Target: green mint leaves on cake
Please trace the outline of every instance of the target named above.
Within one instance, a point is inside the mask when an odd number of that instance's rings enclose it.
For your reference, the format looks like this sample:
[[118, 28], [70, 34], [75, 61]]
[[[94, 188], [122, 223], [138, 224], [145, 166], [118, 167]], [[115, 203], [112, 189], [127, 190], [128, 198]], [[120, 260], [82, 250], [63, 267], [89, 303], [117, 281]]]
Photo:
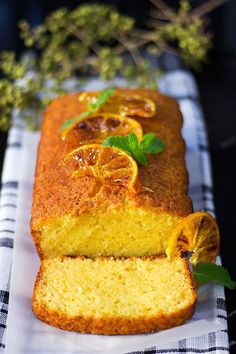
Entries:
[[196, 267], [194, 268], [193, 272], [193, 276], [196, 281], [200, 284], [212, 283], [221, 285], [226, 287], [230, 289], [234, 289], [236, 286], [236, 281], [233, 281], [230, 276], [228, 270], [223, 267], [219, 265], [208, 263], [198, 263]]
[[162, 152], [164, 148], [164, 143], [152, 133], [144, 134], [142, 139], [140, 142], [137, 137], [135, 133], [131, 133], [127, 136], [113, 136], [109, 137], [103, 142], [103, 146], [109, 146], [118, 148], [122, 150], [130, 155], [140, 164], [146, 166], [148, 162], [147, 158], [147, 154], [156, 154]]
[[109, 88], [105, 90], [101, 92], [101, 93], [98, 97], [95, 103], [91, 102], [88, 102], [87, 105], [88, 110], [75, 117], [72, 118], [63, 123], [60, 130], [62, 132], [68, 128], [71, 125], [77, 122], [93, 113], [97, 112], [97, 111], [109, 98], [114, 92], [115, 90], [115, 88]]
[[109, 88], [101, 92], [101, 93], [98, 97], [95, 103], [89, 101], [87, 105], [90, 113], [95, 113], [108, 99], [114, 93], [115, 89], [116, 88]]
[[72, 118], [63, 123], [60, 130], [61, 130], [62, 133], [65, 130], [71, 125], [78, 121], [78, 122], [83, 118], [84, 118], [90, 114], [90, 112], [88, 111], [86, 111], [84, 112], [78, 116]]

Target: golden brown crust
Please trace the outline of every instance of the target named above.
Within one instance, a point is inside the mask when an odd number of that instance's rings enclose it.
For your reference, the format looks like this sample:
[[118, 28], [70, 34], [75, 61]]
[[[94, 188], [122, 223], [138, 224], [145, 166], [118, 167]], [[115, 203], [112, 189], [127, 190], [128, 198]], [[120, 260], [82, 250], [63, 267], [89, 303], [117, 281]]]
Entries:
[[[45, 303], [39, 303], [36, 296], [37, 288], [43, 276], [44, 268], [44, 261], [42, 261], [37, 277], [34, 288], [34, 291], [32, 301], [32, 308], [35, 315], [42, 321], [58, 328], [70, 331], [77, 331], [83, 333], [88, 333], [109, 335], [124, 334], [132, 334], [153, 332], [158, 330], [162, 330], [181, 325], [193, 315], [196, 305], [197, 297], [194, 285], [191, 278], [192, 298], [189, 302], [189, 305], [182, 309], [171, 313], [159, 314], [156, 316], [131, 318], [119, 317], [93, 317], [77, 316], [69, 317], [61, 312], [52, 311]], [[189, 278], [189, 270], [187, 262], [185, 260], [184, 269], [187, 278]], [[154, 256], [150, 257], [139, 257], [143, 259], [151, 259], [160, 258], [163, 256]], [[108, 261], [110, 257], [98, 257]], [[84, 259], [84, 256], [80, 256], [76, 259]], [[62, 261], [69, 257], [61, 257]], [[125, 257], [119, 257], [119, 259], [125, 259]], [[130, 257], [130, 259], [135, 259], [135, 257]]]
[[154, 331], [166, 329], [181, 325], [191, 317], [195, 309], [195, 305], [190, 305], [183, 310], [171, 314], [167, 314], [159, 316], [146, 318], [142, 317], [136, 318], [123, 318], [119, 317], [111, 318], [98, 318], [77, 316], [69, 318], [61, 313], [57, 313], [52, 311], [45, 306], [39, 306], [33, 297], [32, 309], [35, 315], [42, 321], [58, 328], [70, 331], [77, 331], [83, 333], [88, 333], [109, 335], [122, 334], [132, 334], [154, 332]]
[[[61, 124], [66, 120], [79, 114], [86, 109], [78, 100], [78, 93], [62, 96], [52, 101], [46, 109], [39, 148], [34, 188], [32, 214], [32, 232], [36, 238], [35, 232], [37, 232], [38, 226], [51, 218], [63, 216], [68, 214], [76, 216], [84, 212], [94, 211], [98, 208], [105, 210], [112, 207], [122, 207], [125, 200], [133, 203], [134, 207], [150, 208], [157, 212], [165, 212], [176, 215], [185, 216], [192, 212], [192, 206], [191, 201], [187, 194], [188, 176], [184, 162], [185, 145], [181, 135], [182, 117], [177, 104], [174, 100], [153, 90], [139, 89], [139, 93], [148, 97], [155, 101], [157, 109], [154, 118], [136, 118], [143, 125], [144, 133], [153, 132], [165, 142], [165, 149], [162, 153], [150, 156], [148, 166], [139, 168], [142, 185], [148, 189], [138, 194], [130, 193], [127, 189], [121, 186], [107, 185], [102, 187], [99, 193], [94, 193], [96, 186], [96, 181], [94, 177], [70, 178], [58, 164], [68, 152], [77, 147], [67, 141], [62, 141], [59, 132]], [[130, 89], [125, 89], [124, 92], [130, 92]]]

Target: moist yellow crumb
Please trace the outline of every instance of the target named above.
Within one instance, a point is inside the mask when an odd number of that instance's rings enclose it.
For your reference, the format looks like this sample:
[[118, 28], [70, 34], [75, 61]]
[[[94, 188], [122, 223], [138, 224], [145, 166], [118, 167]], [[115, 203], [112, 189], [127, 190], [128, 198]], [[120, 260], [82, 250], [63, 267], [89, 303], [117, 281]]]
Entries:
[[195, 307], [196, 299], [196, 292], [193, 286], [191, 275], [189, 271], [186, 259], [178, 258], [170, 262], [165, 257], [129, 258], [100, 257], [95, 260], [83, 257], [62, 257], [42, 261], [34, 291], [33, 302], [33, 310], [37, 317], [47, 323], [63, 329], [84, 332], [107, 334], [143, 333], [168, 328], [179, 325], [191, 317]]

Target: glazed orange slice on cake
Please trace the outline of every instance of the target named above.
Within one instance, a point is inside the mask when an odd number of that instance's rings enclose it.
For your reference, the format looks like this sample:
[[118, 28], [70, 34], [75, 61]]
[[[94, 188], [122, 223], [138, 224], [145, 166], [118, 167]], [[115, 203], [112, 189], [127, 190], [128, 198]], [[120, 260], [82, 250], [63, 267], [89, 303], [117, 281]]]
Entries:
[[143, 97], [139, 94], [134, 93], [126, 95], [125, 94], [121, 92], [117, 94], [119, 98], [120, 103], [119, 104], [119, 113], [123, 116], [136, 116], [144, 118], [148, 118], [152, 117], [155, 113], [156, 109], [155, 104], [151, 99], [144, 97]]
[[65, 157], [63, 161], [72, 176], [75, 177], [92, 176], [98, 179], [103, 184], [121, 185], [127, 188], [131, 191], [135, 191], [139, 184], [138, 177], [138, 166], [134, 159], [126, 153], [114, 147], [107, 147], [97, 144], [91, 144], [87, 145], [84, 145], [72, 151]]
[[102, 113], [96, 113], [90, 115], [71, 125], [64, 131], [63, 130], [62, 135], [63, 139], [75, 140], [75, 144], [76, 143], [80, 145], [87, 144], [96, 143], [98, 144], [103, 142], [107, 137], [116, 135], [123, 136], [127, 136], [131, 132], [135, 133], [140, 141], [143, 135], [142, 128], [140, 124], [135, 120], [131, 118], [126, 117], [122, 117], [118, 114]]
[[[153, 117], [156, 111], [156, 106], [153, 100], [134, 92], [132, 93], [125, 93], [120, 91], [116, 91], [99, 109], [99, 112], [119, 114], [124, 117], [132, 117], [134, 116], [144, 118], [148, 118]], [[87, 104], [88, 102], [95, 103], [99, 94], [98, 92], [85, 92], [80, 94], [79, 94], [78, 98], [79, 102]]]
[[166, 251], [168, 258], [172, 259], [174, 257], [180, 255], [181, 251], [187, 252], [191, 252], [190, 262], [194, 267], [198, 262], [215, 263], [216, 257], [218, 252], [220, 239], [219, 230], [216, 222], [214, 218], [209, 214], [205, 212], [201, 211], [190, 214], [179, 223], [175, 226], [173, 230], [169, 239], [168, 246]]

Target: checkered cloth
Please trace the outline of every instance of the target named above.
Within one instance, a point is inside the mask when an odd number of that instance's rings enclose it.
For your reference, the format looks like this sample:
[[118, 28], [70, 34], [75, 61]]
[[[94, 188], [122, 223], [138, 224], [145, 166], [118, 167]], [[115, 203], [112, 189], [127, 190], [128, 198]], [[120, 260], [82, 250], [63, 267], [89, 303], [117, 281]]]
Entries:
[[[159, 89], [163, 92], [177, 99], [180, 105], [185, 121], [184, 126], [183, 133], [187, 142], [189, 159], [187, 155], [188, 168], [194, 170], [196, 165], [194, 159], [191, 158], [191, 151], [194, 151], [198, 159], [198, 167], [194, 173], [194, 178], [192, 179], [189, 192], [193, 200], [193, 203], [196, 210], [204, 209], [214, 215], [214, 208], [212, 190], [212, 183], [206, 130], [198, 97], [198, 93], [196, 85], [192, 75], [185, 70], [180, 69], [179, 63], [171, 57], [167, 57], [162, 64], [166, 72], [159, 84]], [[14, 244], [14, 236], [16, 220], [17, 202], [19, 187], [19, 172], [21, 168], [20, 159], [23, 148], [24, 123], [17, 117], [9, 133], [2, 178], [0, 206], [0, 351], [4, 351], [5, 345], [5, 337], [11, 274], [12, 257]], [[217, 317], [224, 325], [225, 329], [220, 331], [168, 344], [159, 348], [157, 342], [157, 347], [145, 349], [144, 351], [132, 352], [137, 354], [176, 353], [224, 353], [229, 351], [227, 328], [227, 314], [226, 314], [224, 293], [221, 287], [215, 300]], [[90, 89], [96, 86], [96, 80], [90, 81]]]

